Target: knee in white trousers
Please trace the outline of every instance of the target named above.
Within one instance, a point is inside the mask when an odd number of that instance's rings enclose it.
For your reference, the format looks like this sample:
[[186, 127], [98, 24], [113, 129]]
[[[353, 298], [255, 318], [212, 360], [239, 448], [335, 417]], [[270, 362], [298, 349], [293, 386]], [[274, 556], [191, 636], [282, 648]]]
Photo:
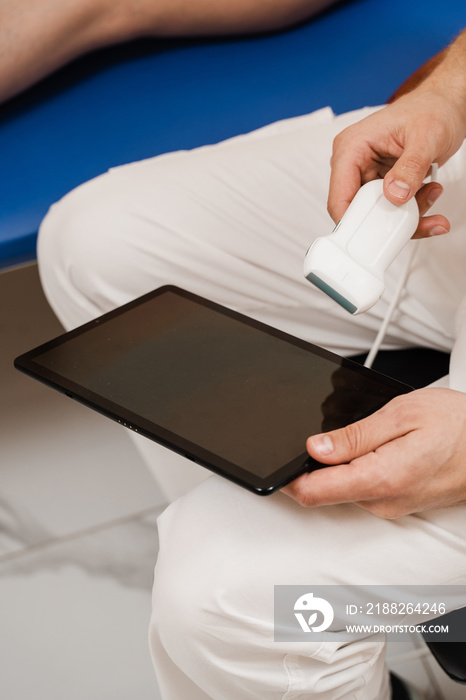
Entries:
[[[366, 519], [377, 519], [350, 506], [307, 512], [281, 494], [263, 500], [213, 476], [192, 492], [169, 507], [159, 520], [161, 548], [155, 574], [150, 640], [153, 658], [164, 700], [174, 700], [191, 683], [190, 696], [196, 700], [246, 700], [314, 698], [318, 700], [383, 700], [389, 697], [388, 674], [384, 661], [385, 647], [379, 635], [348, 645], [337, 642], [283, 643], [274, 641], [274, 584], [328, 583], [343, 582], [352, 576], [343, 557], [349, 548], [335, 543], [334, 552], [329, 543], [345, 523], [344, 513], [363, 531], [367, 526]], [[355, 561], [356, 571], [372, 546], [368, 542]], [[360, 570], [353, 580], [364, 581], [366, 574]], [[364, 571], [372, 569], [371, 561], [365, 561]], [[327, 523], [330, 531], [323, 532]]]

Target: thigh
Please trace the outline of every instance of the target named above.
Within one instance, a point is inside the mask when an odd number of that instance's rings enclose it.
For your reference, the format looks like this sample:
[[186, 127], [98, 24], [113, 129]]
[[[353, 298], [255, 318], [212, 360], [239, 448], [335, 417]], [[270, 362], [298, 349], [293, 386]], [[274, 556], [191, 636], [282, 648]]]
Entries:
[[[306, 250], [315, 237], [329, 232], [334, 225], [325, 211], [333, 137], [346, 126], [374, 110], [367, 109], [335, 117], [328, 109], [278, 123], [216, 145], [162, 156], [115, 169], [78, 188], [52, 207], [40, 228], [38, 258], [45, 291], [66, 327], [72, 327], [165, 283], [182, 286], [304, 338], [344, 354], [368, 350], [393, 293], [406, 253], [399, 256], [386, 275], [387, 292], [371, 311], [354, 318], [304, 279], [302, 266]], [[451, 351], [454, 335], [454, 311], [459, 299], [458, 285], [465, 287], [462, 237], [464, 200], [459, 193], [466, 160], [464, 149], [441, 170], [441, 178], [447, 185], [444, 197], [446, 212], [455, 222], [455, 234], [423, 243], [386, 339], [389, 347], [420, 344]]]
[[[160, 554], [156, 568], [151, 633], [156, 666], [160, 645], [176, 666], [212, 698], [307, 697], [311, 695], [327, 700], [335, 698], [381, 699], [387, 697], [383, 636], [368, 636], [350, 644], [334, 641], [330, 632], [327, 643], [279, 642], [274, 640], [274, 585], [329, 585], [341, 587], [371, 585], [418, 586], [420, 596], [424, 585], [465, 584], [464, 560], [466, 549], [463, 534], [465, 507], [434, 512], [421, 516], [409, 516], [393, 521], [380, 519], [351, 504], [305, 510], [282, 494], [261, 499], [217, 477], [213, 477], [166, 510], [159, 520]], [[452, 598], [450, 605], [457, 608], [463, 602]], [[208, 661], [208, 669], [201, 663], [201, 658]]]
[[369, 314], [354, 319], [306, 281], [302, 269], [305, 252], [315, 236], [331, 231], [333, 224], [325, 210], [332, 137], [350, 121], [360, 118], [366, 111], [335, 118], [327, 109], [318, 113], [277, 123], [248, 135], [186, 153], [179, 152], [118, 168], [74, 190], [50, 210], [39, 233], [38, 257], [44, 289], [67, 329], [165, 283], [177, 284], [312, 341], [343, 352], [358, 351], [371, 343], [378, 321]]
[[466, 584], [464, 524], [466, 505], [432, 510], [391, 520], [380, 518], [353, 504], [344, 504], [312, 508], [304, 508], [281, 492], [261, 498], [218, 476], [212, 476], [188, 495], [169, 507], [160, 518], [161, 546], [165, 557], [175, 560], [180, 551], [185, 550], [186, 556], [179, 566], [187, 571], [193, 568], [195, 559], [202, 552], [204, 575], [230, 581], [235, 588], [239, 580], [249, 580], [252, 588], [260, 580], [259, 588], [271, 584], [295, 584], [306, 583], [370, 585], [429, 585]]

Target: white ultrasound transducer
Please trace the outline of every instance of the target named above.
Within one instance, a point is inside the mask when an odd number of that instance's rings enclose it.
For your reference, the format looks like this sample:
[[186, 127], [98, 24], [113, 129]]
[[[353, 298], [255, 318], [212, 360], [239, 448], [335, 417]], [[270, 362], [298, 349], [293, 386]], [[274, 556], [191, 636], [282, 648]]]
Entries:
[[420, 213], [415, 197], [400, 205], [395, 205], [388, 201], [383, 193], [383, 180], [378, 179], [369, 182], [360, 188], [341, 220], [330, 234], [317, 238], [306, 253], [304, 264], [304, 274], [307, 279], [327, 294], [352, 314], [358, 314], [366, 311], [376, 303], [384, 291], [384, 276], [387, 269], [401, 250], [410, 239], [418, 226]]

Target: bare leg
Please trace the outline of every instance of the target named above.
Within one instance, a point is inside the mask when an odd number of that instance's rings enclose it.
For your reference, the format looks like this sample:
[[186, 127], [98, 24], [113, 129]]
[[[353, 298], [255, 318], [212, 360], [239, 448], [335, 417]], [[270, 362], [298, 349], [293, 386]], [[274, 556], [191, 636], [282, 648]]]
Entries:
[[0, 0], [0, 102], [13, 96], [54, 70], [80, 55], [94, 49], [143, 36], [177, 36], [227, 34], [267, 31], [287, 26], [306, 18], [336, 1], [334, 0], [225, 0]]

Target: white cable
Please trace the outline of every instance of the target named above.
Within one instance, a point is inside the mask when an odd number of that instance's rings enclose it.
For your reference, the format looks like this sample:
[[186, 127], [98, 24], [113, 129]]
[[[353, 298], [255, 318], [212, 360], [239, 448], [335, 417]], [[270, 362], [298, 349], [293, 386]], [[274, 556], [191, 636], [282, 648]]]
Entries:
[[417, 246], [412, 246], [404, 266], [392, 299], [370, 351], [364, 363], [364, 366], [371, 367], [383, 341], [387, 331], [388, 326], [392, 318], [395, 308], [398, 303], [404, 288], [415, 255], [417, 251]]
[[[395, 308], [398, 303], [404, 288], [417, 250], [417, 246], [411, 244], [411, 249], [404, 266], [392, 299], [373, 344], [364, 363], [364, 367], [371, 367], [379, 351], [387, 331], [388, 326], [392, 318]], [[433, 163], [431, 167], [431, 182], [437, 182], [438, 163]]]

